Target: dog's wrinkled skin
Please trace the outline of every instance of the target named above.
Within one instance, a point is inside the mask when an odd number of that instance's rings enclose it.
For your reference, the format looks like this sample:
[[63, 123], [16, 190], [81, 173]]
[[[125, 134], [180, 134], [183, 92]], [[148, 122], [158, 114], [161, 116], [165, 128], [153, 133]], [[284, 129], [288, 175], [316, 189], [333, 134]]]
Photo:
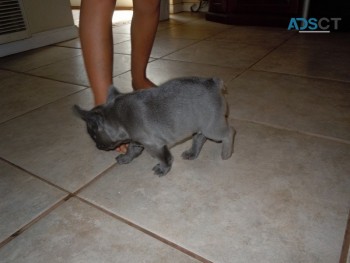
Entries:
[[82, 110], [79, 106], [74, 105], [74, 110], [87, 124], [87, 131], [95, 142], [98, 149], [105, 150], [112, 150], [125, 143], [130, 143], [126, 154], [119, 155], [116, 159], [119, 164], [124, 164], [128, 163], [141, 154], [144, 149], [160, 162], [153, 169], [156, 175], [162, 176], [168, 173], [171, 168], [173, 158], [168, 148], [193, 135], [192, 147], [183, 153], [182, 158], [190, 160], [197, 158], [207, 138], [215, 141], [222, 142], [222, 159], [228, 159], [232, 156], [235, 130], [229, 126], [226, 118], [227, 104], [222, 94], [223, 83], [220, 79], [212, 78], [211, 79], [192, 77], [171, 80], [158, 87], [133, 92], [125, 94], [119, 93], [114, 87], [110, 88], [107, 101], [104, 105], [98, 106], [89, 111]]

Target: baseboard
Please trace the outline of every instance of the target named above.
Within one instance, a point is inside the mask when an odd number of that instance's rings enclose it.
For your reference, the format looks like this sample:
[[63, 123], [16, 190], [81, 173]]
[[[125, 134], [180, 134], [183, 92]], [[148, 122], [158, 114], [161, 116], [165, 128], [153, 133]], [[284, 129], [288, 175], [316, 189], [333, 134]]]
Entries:
[[180, 4], [170, 4], [169, 7], [169, 12], [172, 14], [179, 13], [183, 11], [183, 7], [181, 2]]
[[0, 57], [2, 57], [13, 54], [33, 49], [53, 44], [72, 39], [78, 37], [78, 28], [75, 26], [70, 26], [51, 30], [38, 33], [32, 35], [28, 38], [12, 42], [7, 43], [0, 45]]
[[[113, 9], [118, 10], [133, 10], [133, 7], [131, 6], [117, 6]], [[77, 5], [71, 5], [71, 9], [76, 10], [82, 9], [81, 8], [81, 6]]]

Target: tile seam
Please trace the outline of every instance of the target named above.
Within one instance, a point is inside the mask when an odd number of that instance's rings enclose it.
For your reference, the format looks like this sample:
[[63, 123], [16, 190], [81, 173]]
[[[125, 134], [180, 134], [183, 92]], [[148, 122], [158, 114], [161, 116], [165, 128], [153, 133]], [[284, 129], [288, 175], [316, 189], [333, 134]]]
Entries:
[[281, 126], [268, 123], [264, 122], [256, 121], [242, 118], [230, 117], [228, 118], [234, 121], [235, 120], [253, 123], [256, 124], [261, 125], [272, 128], [290, 132], [294, 132], [300, 134], [314, 137], [318, 138], [332, 141], [345, 144], [350, 145], [350, 141], [348, 140], [338, 138], [324, 135], [319, 134], [310, 132], [297, 130]]
[[44, 218], [54, 210], [65, 202], [72, 197], [69, 193], [67, 195], [60, 199], [48, 208], [35, 217], [26, 224], [13, 233], [2, 241], [0, 243], [0, 249], [9, 243], [14, 239], [21, 235], [42, 219]]
[[35, 111], [47, 106], [55, 103], [61, 100], [65, 99], [78, 93], [84, 91], [88, 89], [89, 88], [83, 88], [83, 89], [76, 91], [73, 92], [69, 94], [65, 95], [62, 97], [58, 98], [54, 100], [44, 104], [36, 107], [18, 115], [11, 118], [2, 122], [0, 122], [0, 126], [7, 123], [8, 122], [12, 121], [18, 118], [20, 118]]
[[81, 197], [77, 196], [74, 196], [77, 198], [88, 205], [93, 207], [98, 210], [125, 224], [126, 224], [135, 229], [169, 246], [178, 251], [204, 263], [213, 263], [213, 262], [201, 256], [196, 253], [189, 250], [153, 232], [141, 226], [110, 211], [91, 202]]
[[45, 183], [67, 194], [71, 194], [69, 191], [51, 182], [50, 181], [43, 178], [16, 164], [8, 160], [3, 157], [0, 157], [0, 160], [17, 169], [23, 172], [36, 179], [40, 180], [40, 181]]
[[278, 74], [290, 76], [302, 77], [310, 79], [321, 80], [325, 80], [330, 81], [337, 82], [345, 84], [350, 84], [350, 79], [349, 81], [345, 80], [335, 79], [323, 77], [307, 75], [299, 74], [295, 74], [283, 72], [272, 71], [260, 69], [256, 69], [252, 68], [251, 71], [262, 72]]
[[347, 260], [350, 247], [350, 208], [349, 210], [348, 218], [347, 220], [347, 224], [344, 235], [343, 243], [341, 251], [340, 260], [339, 258], [339, 263], [347, 263]]
[[290, 40], [294, 35], [295, 34], [291, 34], [290, 36], [282, 41], [281, 42], [281, 43], [274, 47], [271, 47], [269, 51], [263, 56], [254, 63], [251, 64], [251, 65], [244, 69], [234, 77], [231, 80], [231, 81], [239, 77], [246, 72], [250, 70], [257, 64], [264, 59], [273, 52]]

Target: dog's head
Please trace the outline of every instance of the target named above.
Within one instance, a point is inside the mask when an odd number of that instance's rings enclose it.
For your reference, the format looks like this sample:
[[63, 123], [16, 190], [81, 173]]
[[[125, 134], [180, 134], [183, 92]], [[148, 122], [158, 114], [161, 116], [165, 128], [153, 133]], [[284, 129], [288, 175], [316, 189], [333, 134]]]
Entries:
[[120, 95], [113, 87], [110, 90], [106, 104], [97, 106], [91, 110], [85, 110], [81, 108], [77, 105], [74, 105], [73, 110], [77, 116], [86, 122], [87, 128], [88, 133], [95, 143], [97, 148], [101, 150], [112, 150], [122, 144], [128, 142], [128, 136], [125, 130], [115, 118], [115, 116], [111, 116], [110, 111], [110, 105], [116, 97]]

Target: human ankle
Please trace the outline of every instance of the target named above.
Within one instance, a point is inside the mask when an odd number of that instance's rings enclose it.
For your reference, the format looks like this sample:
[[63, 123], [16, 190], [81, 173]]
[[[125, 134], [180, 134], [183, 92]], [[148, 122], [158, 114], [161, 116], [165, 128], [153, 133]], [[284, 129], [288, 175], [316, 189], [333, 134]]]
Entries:
[[155, 87], [157, 86], [151, 81], [147, 78], [146, 78], [142, 80], [136, 80], [138, 81], [134, 80], [132, 82], [132, 86], [134, 90], [145, 89]]

